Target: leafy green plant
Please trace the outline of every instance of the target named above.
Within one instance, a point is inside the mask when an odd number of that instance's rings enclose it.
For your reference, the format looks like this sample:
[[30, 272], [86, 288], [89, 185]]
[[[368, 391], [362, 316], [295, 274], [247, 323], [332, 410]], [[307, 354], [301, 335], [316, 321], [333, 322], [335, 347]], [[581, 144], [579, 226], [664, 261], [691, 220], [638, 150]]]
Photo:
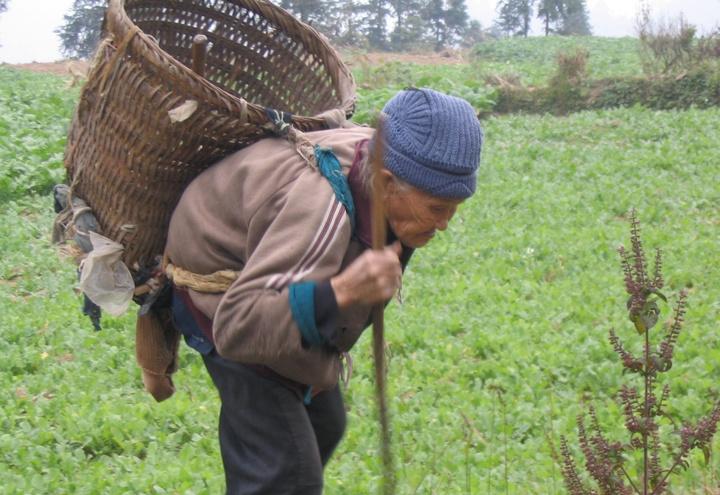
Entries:
[[492, 110], [495, 103], [495, 89], [486, 85], [480, 80], [473, 77], [466, 66], [462, 67], [448, 66], [441, 72], [434, 67], [408, 63], [391, 62], [383, 64], [373, 69], [364, 63], [356, 72], [359, 85], [358, 107], [353, 118], [357, 123], [368, 124], [373, 122], [374, 118], [388, 100], [398, 91], [410, 86], [417, 87], [427, 87], [466, 99], [477, 111], [486, 113]]
[[482, 76], [494, 73], [499, 74], [511, 72], [522, 74], [524, 83], [530, 85], [541, 85], [551, 78], [556, 69], [556, 53], [570, 53], [579, 49], [586, 50], [589, 54], [587, 72], [589, 78], [598, 79], [612, 77], [625, 77], [635, 75], [641, 70], [637, 39], [628, 37], [622, 38], [605, 38], [581, 36], [552, 36], [548, 37], [514, 38], [484, 41], [478, 44], [470, 51], [469, 57], [476, 71]]
[[17, 199], [29, 193], [48, 193], [54, 184], [62, 181], [64, 174], [62, 162], [68, 125], [78, 93], [77, 89], [65, 88], [61, 79], [49, 75], [32, 73], [0, 67], [0, 164], [0, 202]]
[[[573, 495], [599, 494], [604, 495], [660, 495], [667, 492], [670, 484], [669, 477], [677, 471], [689, 468], [689, 455], [693, 449], [700, 449], [708, 462], [710, 455], [711, 443], [720, 419], [720, 401], [716, 401], [710, 413], [695, 423], [685, 422], [679, 427], [670, 414], [667, 406], [671, 387], [666, 383], [659, 393], [658, 377], [672, 369], [675, 347], [683, 325], [686, 308], [687, 293], [681, 290], [671, 321], [659, 345], [651, 345], [650, 333], [658, 322], [661, 313], [660, 304], [668, 300], [660, 290], [664, 287], [661, 252], [657, 249], [653, 276], [649, 275], [636, 212], [631, 210], [631, 233], [632, 253], [628, 253], [622, 245], [619, 249], [627, 292], [630, 296], [627, 302], [628, 315], [642, 341], [642, 355], [638, 356], [629, 351], [614, 330], [610, 330], [609, 339], [626, 372], [639, 376], [642, 380], [641, 388], [623, 385], [619, 393], [619, 400], [629, 437], [626, 442], [610, 441], [602, 430], [594, 406], [589, 406], [590, 423], [587, 425], [585, 414], [578, 415], [577, 422], [579, 443], [585, 458], [585, 467], [595, 482], [597, 489], [588, 489], [580, 477], [565, 438], [561, 438], [562, 471], [568, 491]], [[664, 438], [664, 423], [668, 423], [678, 440], [674, 442]]]

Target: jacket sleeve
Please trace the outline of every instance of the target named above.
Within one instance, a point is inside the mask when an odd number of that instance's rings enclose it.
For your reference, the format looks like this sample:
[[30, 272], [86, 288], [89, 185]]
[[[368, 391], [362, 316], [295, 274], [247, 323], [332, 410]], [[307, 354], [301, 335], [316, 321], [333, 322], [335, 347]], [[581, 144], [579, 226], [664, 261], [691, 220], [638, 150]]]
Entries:
[[[280, 373], [303, 383], [314, 384], [327, 378], [316, 376], [328, 367], [328, 360], [336, 359], [333, 352], [325, 346], [307, 344], [291, 307], [291, 290], [304, 282], [323, 282], [338, 274], [349, 243], [351, 232], [349, 219], [342, 204], [336, 200], [332, 189], [319, 172], [308, 168], [295, 180], [268, 199], [251, 217], [248, 227], [247, 258], [239, 277], [222, 297], [214, 316], [213, 333], [218, 353], [231, 360], [268, 365]], [[311, 307], [305, 314], [313, 315]]]

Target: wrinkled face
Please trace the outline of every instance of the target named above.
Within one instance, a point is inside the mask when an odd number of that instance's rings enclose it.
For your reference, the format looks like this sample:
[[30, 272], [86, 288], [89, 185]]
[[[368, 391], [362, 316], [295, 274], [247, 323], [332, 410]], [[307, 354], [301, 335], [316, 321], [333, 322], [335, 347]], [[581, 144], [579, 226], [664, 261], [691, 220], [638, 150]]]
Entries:
[[385, 182], [385, 204], [387, 220], [392, 231], [403, 244], [409, 247], [418, 248], [425, 246], [435, 235], [437, 231], [442, 231], [446, 229], [458, 206], [462, 203], [463, 199], [451, 199], [435, 197], [411, 186], [397, 184], [393, 178]]

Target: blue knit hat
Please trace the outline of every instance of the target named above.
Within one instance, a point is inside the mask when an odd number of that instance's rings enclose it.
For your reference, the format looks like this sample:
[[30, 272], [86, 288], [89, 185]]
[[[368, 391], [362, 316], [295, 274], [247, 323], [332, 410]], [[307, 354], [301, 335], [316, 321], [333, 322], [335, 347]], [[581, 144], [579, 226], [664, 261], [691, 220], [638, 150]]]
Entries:
[[465, 100], [425, 88], [402, 90], [387, 102], [383, 110], [384, 118], [383, 123], [385, 147], [384, 160], [386, 168], [399, 178], [413, 186], [434, 196], [446, 198], [467, 198], [475, 192], [477, 169], [479, 165], [483, 138], [481, 126], [471, 105]]

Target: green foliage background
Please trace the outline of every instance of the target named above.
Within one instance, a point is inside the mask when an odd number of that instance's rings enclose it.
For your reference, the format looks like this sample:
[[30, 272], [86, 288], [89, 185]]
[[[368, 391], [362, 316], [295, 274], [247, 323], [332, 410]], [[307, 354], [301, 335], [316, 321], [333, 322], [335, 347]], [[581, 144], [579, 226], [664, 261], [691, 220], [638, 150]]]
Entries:
[[[720, 64], [717, 57], [709, 56], [677, 72], [660, 77], [643, 75], [639, 40], [632, 38], [614, 38], [550, 36], [539, 38], [514, 38], [482, 42], [466, 53], [467, 63], [439, 66], [400, 62], [389, 62], [374, 66], [362, 63], [362, 55], [354, 55], [356, 79], [363, 90], [356, 118], [361, 121], [371, 121], [375, 112], [397, 91], [409, 86], [426, 86], [435, 88], [466, 99], [483, 115], [520, 113], [533, 114], [551, 113], [561, 115], [578, 111], [627, 107], [637, 104], [660, 110], [715, 107], [720, 105]], [[580, 78], [570, 79], [558, 66], [558, 56], [574, 57], [579, 53], [586, 53], [586, 66]]]
[[[690, 305], [671, 377], [671, 410], [690, 420], [708, 411], [719, 381], [720, 261], [720, 137], [720, 110], [654, 111], [636, 108], [580, 113], [562, 118], [547, 116], [504, 116], [485, 119], [486, 143], [476, 196], [463, 205], [450, 229], [414, 257], [404, 283], [404, 305], [391, 304], [387, 316], [392, 418], [401, 494], [564, 493], [559, 471], [551, 459], [550, 441], [565, 433], [574, 442], [574, 420], [583, 400], [594, 399], [604, 426], [616, 437], [623, 434], [622, 421], [611, 396], [627, 380], [606, 338], [609, 327], [631, 342], [634, 333], [623, 309], [626, 300], [615, 247], [629, 241], [625, 212], [635, 205], [644, 224], [646, 247], [664, 248], [668, 294], [688, 287]], [[76, 271], [69, 260], [60, 260], [49, 240], [53, 217], [49, 188], [62, 177], [62, 149], [77, 93], [58, 78], [0, 68], [0, 348], [4, 354], [0, 364], [0, 475], [3, 493], [133, 494], [138, 493], [222, 493], [224, 482], [216, 437], [218, 399], [199, 358], [183, 347], [175, 397], [158, 405], [144, 391], [134, 360], [134, 315], [104, 319], [104, 330], [96, 334], [80, 311], [80, 297], [73, 289]], [[354, 351], [355, 373], [345, 397], [350, 414], [347, 435], [326, 473], [327, 494], [377, 494], [380, 469], [373, 395], [370, 338], [366, 335]], [[402, 67], [408, 78], [442, 88], [465, 88], [478, 77], [473, 64], [452, 70], [416, 66]], [[706, 467], [697, 455], [690, 470], [675, 481], [676, 493], [702, 493], [706, 487], [717, 487], [720, 465], [715, 455]], [[513, 39], [506, 46], [486, 47], [520, 73], [534, 59]], [[359, 118], [370, 116], [395, 89], [363, 88]], [[367, 77], [380, 79], [387, 68], [367, 69]]]

